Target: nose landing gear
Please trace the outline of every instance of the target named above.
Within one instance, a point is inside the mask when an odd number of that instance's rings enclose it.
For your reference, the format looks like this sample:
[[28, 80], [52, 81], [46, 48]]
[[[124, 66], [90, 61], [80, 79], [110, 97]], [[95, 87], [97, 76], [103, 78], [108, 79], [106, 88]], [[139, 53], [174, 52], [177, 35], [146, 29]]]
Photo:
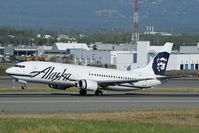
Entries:
[[27, 81], [22, 80], [18, 80], [18, 82], [22, 84], [21, 89], [23, 90], [27, 88], [26, 83], [27, 85]]
[[27, 88], [26, 84], [25, 84], [21, 86], [22, 91], [23, 90]]

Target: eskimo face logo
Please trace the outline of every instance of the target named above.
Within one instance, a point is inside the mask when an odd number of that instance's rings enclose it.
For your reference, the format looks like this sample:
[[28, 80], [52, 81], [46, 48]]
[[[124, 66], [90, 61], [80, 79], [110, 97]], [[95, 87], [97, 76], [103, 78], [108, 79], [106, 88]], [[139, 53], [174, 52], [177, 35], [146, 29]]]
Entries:
[[165, 70], [167, 61], [167, 59], [162, 57], [163, 58], [158, 58], [157, 61], [157, 69], [159, 72]]
[[158, 54], [154, 59], [153, 66], [153, 70], [156, 75], [164, 75], [164, 71], [165, 72], [168, 61], [169, 56], [170, 54], [166, 52], [162, 52]]

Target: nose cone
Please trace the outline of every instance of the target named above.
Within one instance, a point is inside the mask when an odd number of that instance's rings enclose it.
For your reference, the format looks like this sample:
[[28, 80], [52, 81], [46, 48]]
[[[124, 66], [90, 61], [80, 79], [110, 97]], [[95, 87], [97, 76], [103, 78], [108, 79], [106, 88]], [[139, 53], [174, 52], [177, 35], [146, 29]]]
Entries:
[[12, 73], [12, 68], [8, 68], [8, 70], [7, 68], [5, 72], [9, 75]]

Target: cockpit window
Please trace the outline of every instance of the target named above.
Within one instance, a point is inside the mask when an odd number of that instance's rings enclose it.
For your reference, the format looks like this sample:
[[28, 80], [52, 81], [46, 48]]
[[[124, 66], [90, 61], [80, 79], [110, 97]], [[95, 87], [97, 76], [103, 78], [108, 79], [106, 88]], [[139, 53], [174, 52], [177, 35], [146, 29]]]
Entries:
[[21, 68], [25, 68], [25, 66], [23, 65], [15, 65], [15, 67]]

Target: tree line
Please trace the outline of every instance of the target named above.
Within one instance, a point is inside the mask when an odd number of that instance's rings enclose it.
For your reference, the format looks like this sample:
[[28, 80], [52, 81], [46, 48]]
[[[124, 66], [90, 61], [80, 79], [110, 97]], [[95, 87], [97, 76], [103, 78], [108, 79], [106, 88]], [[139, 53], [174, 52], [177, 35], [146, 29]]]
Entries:
[[[14, 28], [7, 28], [3, 27], [5, 28], [0, 28], [0, 43], [2, 46], [6, 46], [9, 44], [13, 44], [14, 46], [23, 45], [30, 45], [34, 44], [39, 46], [44, 45], [53, 45], [56, 41], [57, 43], [57, 39], [56, 39], [59, 34], [64, 34], [76, 38], [78, 42], [90, 44], [96, 42], [110, 43], [114, 44], [131, 43], [131, 38], [132, 34], [133, 33], [124, 31], [118, 32], [86, 32], [82, 33], [76, 32], [67, 31], [62, 33], [55, 31], [45, 31], [41, 29], [39, 30], [22, 30]], [[180, 46], [185, 45], [196, 45], [199, 40], [199, 34], [175, 34], [171, 36], [151, 35], [140, 34], [140, 40], [143, 41], [150, 41], [152, 46], [153, 45], [162, 45], [166, 42], [173, 42], [174, 44], [174, 48], [178, 50]], [[46, 34], [50, 34], [53, 38], [45, 39], [47, 38], [42, 37], [42, 36]], [[60, 40], [63, 42], [67, 42], [67, 40]], [[36, 35], [40, 34], [41, 38]], [[83, 36], [79, 36], [82, 35], [83, 33]]]

